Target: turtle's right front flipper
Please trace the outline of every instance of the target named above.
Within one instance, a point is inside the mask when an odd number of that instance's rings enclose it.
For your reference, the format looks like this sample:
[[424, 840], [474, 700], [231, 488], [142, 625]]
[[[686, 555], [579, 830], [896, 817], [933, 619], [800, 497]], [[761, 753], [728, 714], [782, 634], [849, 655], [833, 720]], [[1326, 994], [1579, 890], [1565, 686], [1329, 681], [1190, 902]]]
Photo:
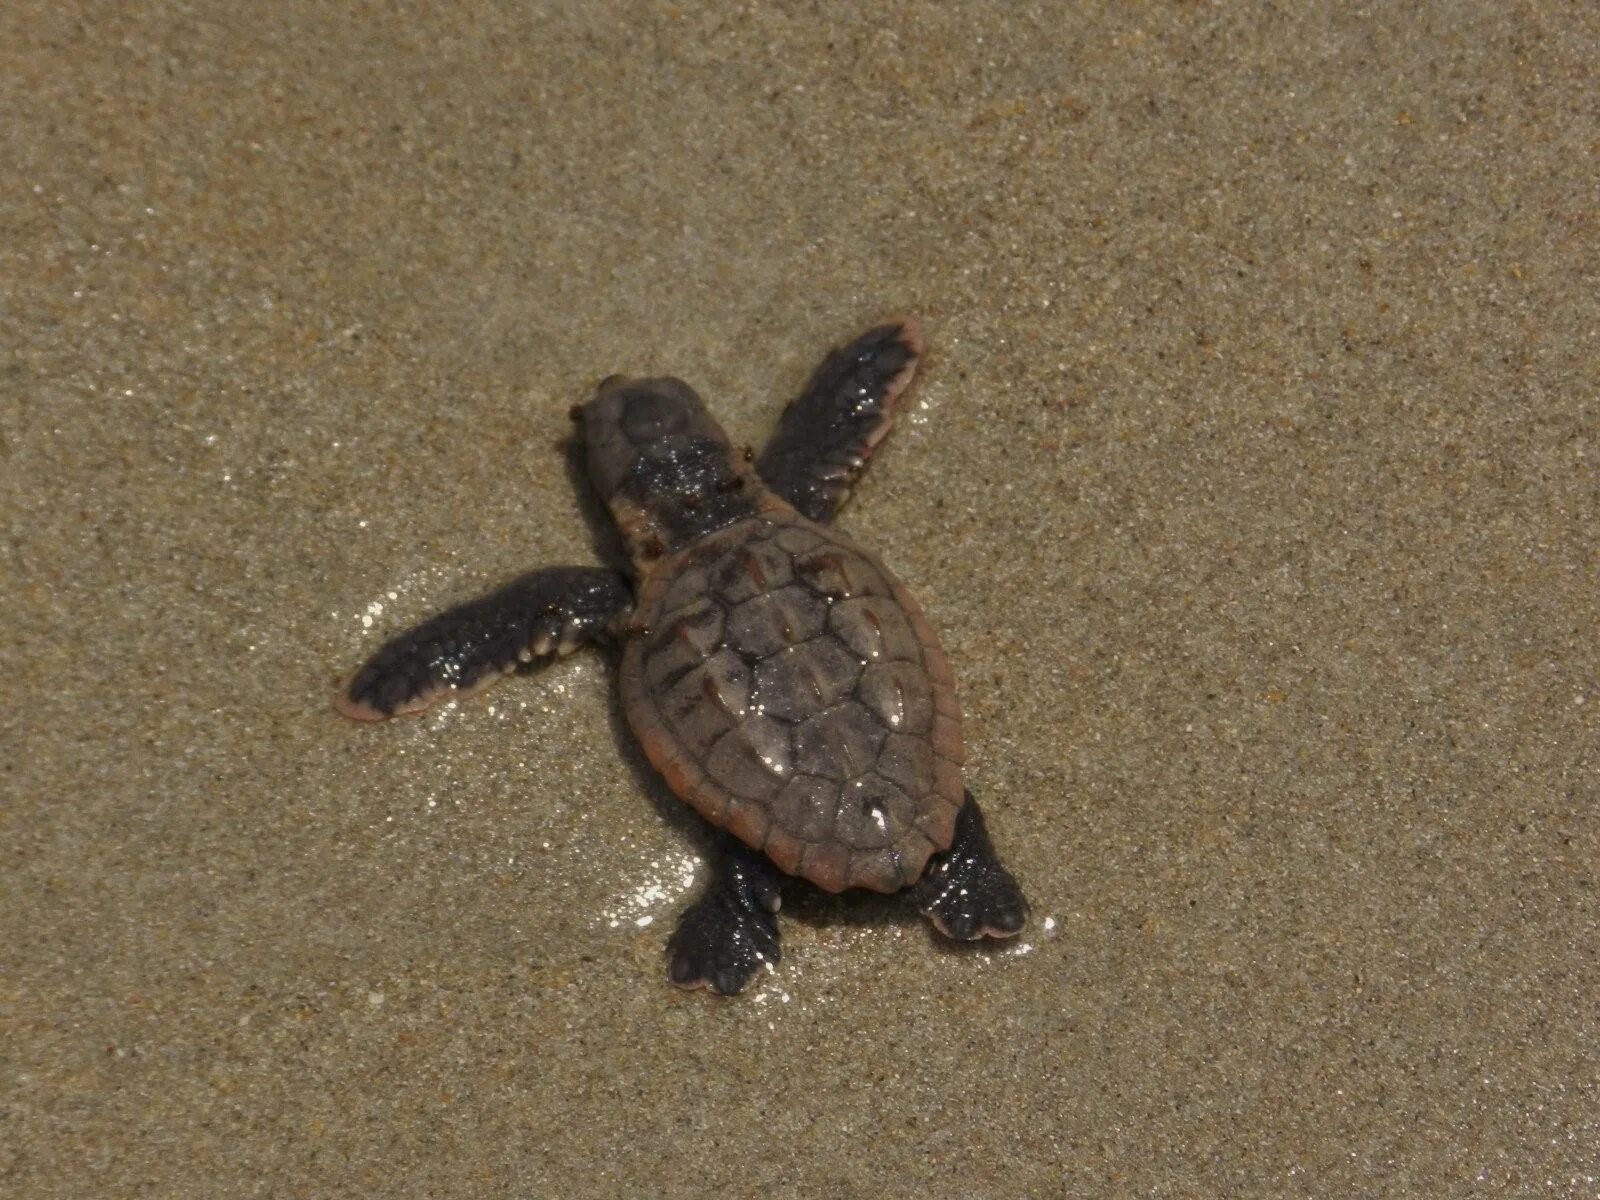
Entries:
[[829, 355], [813, 375], [801, 395], [787, 406], [774, 436], [757, 459], [757, 471], [770, 488], [809, 519], [825, 524], [831, 522], [894, 420], [897, 399], [911, 381], [923, 351], [921, 328], [911, 318], [900, 318], [875, 327]]
[[514, 671], [537, 669], [599, 634], [617, 629], [632, 607], [633, 597], [623, 576], [602, 568], [567, 567], [542, 569], [525, 574], [499, 590], [441, 613], [386, 643], [358, 670], [336, 698], [336, 707], [343, 715], [360, 720], [378, 720], [401, 714], [419, 712], [449, 694], [467, 695]]

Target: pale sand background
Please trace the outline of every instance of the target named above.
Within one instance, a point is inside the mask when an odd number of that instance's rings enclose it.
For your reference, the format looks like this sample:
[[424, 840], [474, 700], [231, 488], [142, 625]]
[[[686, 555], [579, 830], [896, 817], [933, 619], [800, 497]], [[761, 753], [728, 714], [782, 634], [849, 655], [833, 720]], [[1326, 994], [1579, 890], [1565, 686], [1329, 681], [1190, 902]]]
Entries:
[[[4, 592], [0, 788], [0, 1194], [10, 1197], [429, 1196], [1593, 1196], [1600, 1192], [1600, 971], [1596, 959], [1600, 305], [1600, 15], [1587, 3], [1347, 7], [903, 5], [829, 17], [817, 6], [64, 4], [11, 0], [0, 8], [0, 494]], [[895, 904], [794, 900], [782, 968], [739, 1002], [673, 992], [660, 951], [704, 843], [619, 752], [604, 656], [587, 656], [465, 708], [377, 730], [338, 722], [329, 689], [388, 632], [529, 565], [593, 558], [557, 443], [584, 388], [609, 371], [674, 371], [701, 385], [738, 439], [757, 439], [827, 345], [896, 309], [925, 315], [933, 349], [916, 401], [846, 518], [915, 589], [946, 638], [970, 714], [971, 778], [1037, 911], [1023, 942], [993, 956], [948, 952]]]

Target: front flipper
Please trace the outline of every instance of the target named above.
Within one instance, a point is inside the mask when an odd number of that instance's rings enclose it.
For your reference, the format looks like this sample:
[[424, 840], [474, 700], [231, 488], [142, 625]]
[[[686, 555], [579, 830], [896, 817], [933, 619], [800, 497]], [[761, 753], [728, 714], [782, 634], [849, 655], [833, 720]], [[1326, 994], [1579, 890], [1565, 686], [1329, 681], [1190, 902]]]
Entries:
[[972, 940], [985, 936], [1001, 938], [1016, 935], [1026, 923], [1029, 907], [1018, 885], [1000, 861], [989, 838], [978, 805], [969, 792], [957, 819], [954, 839], [949, 849], [932, 857], [919, 881], [912, 888], [918, 907], [943, 934], [957, 940]]
[[923, 349], [920, 327], [908, 317], [875, 327], [842, 348], [832, 352], [814, 374], [802, 394], [786, 408], [776, 432], [757, 462], [757, 471], [771, 489], [811, 520], [826, 524], [833, 519], [874, 450], [891, 427], [896, 399], [910, 382]]
[[357, 720], [374, 720], [421, 711], [448, 694], [466, 695], [513, 671], [537, 669], [618, 623], [634, 603], [624, 577], [603, 568], [544, 568], [525, 574], [494, 593], [452, 608], [389, 641], [358, 670], [336, 699], [337, 710]]
[[776, 963], [780, 956], [776, 917], [780, 904], [781, 873], [766, 856], [728, 837], [713, 864], [713, 876], [700, 897], [684, 911], [667, 947], [669, 980], [681, 988], [709, 987], [718, 994], [729, 995], [740, 992], [763, 963]]

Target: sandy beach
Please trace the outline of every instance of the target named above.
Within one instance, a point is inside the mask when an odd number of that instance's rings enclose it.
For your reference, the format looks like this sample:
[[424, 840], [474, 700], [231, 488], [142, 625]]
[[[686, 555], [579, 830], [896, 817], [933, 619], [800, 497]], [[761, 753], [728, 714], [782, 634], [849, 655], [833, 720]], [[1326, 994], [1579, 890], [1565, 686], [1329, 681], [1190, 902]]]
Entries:
[[[0, 14], [0, 1194], [22, 1198], [411, 1197], [1595, 1197], [1600, 1191], [1600, 192], [1600, 11], [1588, 5], [820, 5], [11, 3]], [[708, 835], [629, 743], [603, 650], [414, 719], [360, 727], [331, 709], [338, 681], [395, 631], [537, 564], [608, 562], [616, 548], [571, 469], [568, 409], [609, 373], [677, 374], [698, 387], [737, 441], [758, 444], [824, 352], [888, 313], [918, 314], [930, 351], [902, 418], [840, 521], [909, 584], [942, 636], [966, 709], [967, 777], [1034, 908], [1020, 939], [976, 950], [941, 942], [903, 899], [790, 891], [781, 962], [738, 999], [672, 989], [662, 946], [703, 877]]]

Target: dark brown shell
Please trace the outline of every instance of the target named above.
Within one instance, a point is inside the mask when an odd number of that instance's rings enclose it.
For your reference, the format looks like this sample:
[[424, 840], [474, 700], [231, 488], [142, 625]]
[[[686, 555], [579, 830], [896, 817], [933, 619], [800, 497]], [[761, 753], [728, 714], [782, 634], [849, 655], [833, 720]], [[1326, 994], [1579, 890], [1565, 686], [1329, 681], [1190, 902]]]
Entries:
[[960, 720], [951, 673], [931, 628], [908, 593], [878, 562], [841, 535], [781, 510], [748, 519], [666, 558], [645, 578], [620, 677], [625, 712], [648, 757], [672, 788], [709, 820], [765, 853], [782, 869], [834, 892], [853, 886], [893, 892], [918, 878], [931, 854], [949, 847], [963, 796]]

